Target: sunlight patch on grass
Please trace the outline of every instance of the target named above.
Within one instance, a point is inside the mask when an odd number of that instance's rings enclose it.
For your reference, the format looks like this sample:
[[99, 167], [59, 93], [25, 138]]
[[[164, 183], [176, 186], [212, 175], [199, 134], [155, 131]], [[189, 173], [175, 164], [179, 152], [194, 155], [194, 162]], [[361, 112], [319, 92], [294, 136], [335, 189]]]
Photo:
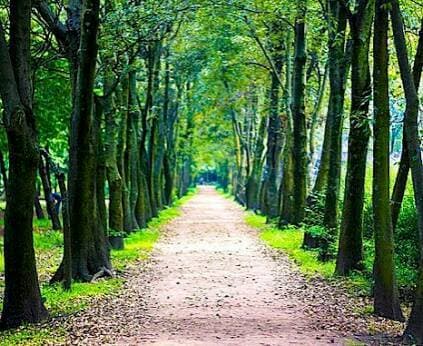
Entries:
[[112, 279], [104, 279], [91, 283], [80, 283], [76, 282], [72, 284], [72, 289], [69, 291], [64, 291], [61, 285], [44, 285], [42, 288], [42, 295], [46, 306], [52, 316], [65, 315], [71, 314], [82, 310], [86, 308], [92, 300], [92, 298], [102, 298], [117, 293], [121, 288], [123, 284], [123, 280], [119, 278], [114, 278]]
[[291, 226], [279, 230], [275, 225], [266, 223], [266, 217], [249, 212], [245, 215], [245, 220], [248, 225], [260, 231], [260, 238], [269, 246], [285, 253], [297, 264], [301, 272], [307, 277], [313, 277], [318, 276], [326, 279], [342, 281], [346, 289], [355, 295], [370, 295], [371, 287], [371, 279], [364, 274], [357, 272], [346, 278], [339, 277], [335, 277], [334, 273], [335, 269], [335, 260], [324, 262], [318, 260], [318, 252], [315, 250], [306, 250], [302, 248], [304, 233], [303, 229]]
[[301, 272], [308, 276], [320, 275], [326, 278], [332, 277], [335, 269], [335, 264], [333, 261], [325, 262], [320, 262], [318, 259], [318, 255], [316, 251], [305, 250], [301, 248], [304, 233], [301, 229], [289, 228], [281, 230], [271, 228], [263, 231], [260, 236], [270, 247], [282, 250], [299, 265]]
[[282, 251], [288, 255], [298, 265], [301, 272], [307, 276], [311, 277], [317, 275], [327, 278], [332, 278], [334, 271], [335, 265], [334, 261], [324, 262], [319, 261], [317, 252], [313, 251], [305, 250], [301, 248], [304, 235], [304, 231], [301, 229], [293, 227], [288, 227], [283, 229], [279, 229], [270, 224], [266, 224], [266, 218], [263, 216], [251, 213], [247, 213], [245, 220], [248, 225], [261, 231], [260, 237], [265, 243], [271, 247]]
[[116, 271], [122, 271], [130, 265], [142, 260], [148, 258], [148, 255], [152, 250], [156, 241], [158, 240], [159, 236], [159, 231], [156, 229], [152, 229], [151, 230], [149, 226], [146, 230], [142, 230], [132, 234], [124, 240], [125, 245], [123, 250], [116, 250], [111, 253], [112, 262]]
[[18, 329], [0, 333], [0, 346], [20, 345], [21, 346], [33, 346], [56, 345], [64, 345], [65, 341], [66, 331], [62, 328], [57, 328], [41, 327], [34, 325], [36, 326], [24, 326]]
[[63, 245], [63, 236], [62, 232], [58, 231], [50, 230], [48, 230], [41, 233], [34, 233], [34, 246], [36, 249], [43, 250], [47, 250], [55, 248], [61, 248]]

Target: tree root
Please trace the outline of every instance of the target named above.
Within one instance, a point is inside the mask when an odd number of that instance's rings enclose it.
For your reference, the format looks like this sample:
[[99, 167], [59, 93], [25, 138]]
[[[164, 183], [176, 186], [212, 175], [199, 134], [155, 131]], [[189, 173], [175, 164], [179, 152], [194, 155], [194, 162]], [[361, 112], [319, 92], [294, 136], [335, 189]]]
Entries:
[[105, 267], [102, 267], [101, 270], [94, 274], [91, 278], [90, 282], [93, 282], [99, 279], [99, 278], [108, 277], [114, 277], [114, 273], [109, 269]]

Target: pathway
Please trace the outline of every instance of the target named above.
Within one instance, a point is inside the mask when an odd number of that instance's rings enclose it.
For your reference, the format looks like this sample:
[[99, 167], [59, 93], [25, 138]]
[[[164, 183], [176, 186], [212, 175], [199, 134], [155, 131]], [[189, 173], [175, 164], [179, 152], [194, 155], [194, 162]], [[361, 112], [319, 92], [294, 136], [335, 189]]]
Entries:
[[318, 324], [320, 317], [310, 314], [313, 297], [307, 294], [307, 283], [284, 255], [275, 257], [275, 252], [266, 248], [258, 238], [258, 233], [243, 222], [243, 212], [239, 206], [221, 196], [212, 188], [202, 188], [199, 193], [183, 207], [183, 214], [167, 226], [166, 235], [162, 237], [154, 251], [148, 268], [131, 273], [122, 295], [96, 307], [90, 313], [75, 317], [78, 327], [71, 332], [70, 338], [74, 344], [147, 345], [304, 345], [342, 345], [342, 339], [333, 332], [322, 329]]

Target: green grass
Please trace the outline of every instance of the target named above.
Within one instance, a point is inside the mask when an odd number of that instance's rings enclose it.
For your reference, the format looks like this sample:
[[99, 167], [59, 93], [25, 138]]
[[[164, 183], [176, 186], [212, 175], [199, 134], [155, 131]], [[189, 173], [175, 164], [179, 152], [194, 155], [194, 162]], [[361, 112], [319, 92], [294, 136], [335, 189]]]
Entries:
[[234, 196], [231, 192], [231, 189], [230, 188], [225, 192], [222, 188], [216, 187], [217, 192], [227, 199], [234, 200]]
[[266, 224], [266, 217], [250, 213], [248, 213], [246, 217], [246, 221], [248, 225], [261, 231], [260, 238], [269, 246], [284, 252], [297, 263], [301, 272], [309, 277], [317, 275], [327, 278], [332, 277], [334, 270], [334, 261], [324, 262], [318, 261], [317, 256], [318, 256], [317, 252], [305, 250], [301, 248], [304, 234], [303, 230], [297, 228], [291, 227], [280, 230], [271, 225]]
[[66, 331], [62, 328], [57, 328], [53, 329], [48, 327], [38, 326], [24, 326], [18, 329], [10, 331], [4, 332], [0, 334], [0, 346], [20, 345], [21, 346], [33, 346], [56, 345], [64, 345], [65, 341]]
[[248, 225], [260, 231], [260, 238], [269, 246], [285, 253], [297, 264], [300, 271], [308, 278], [316, 277], [321, 277], [327, 280], [335, 280], [342, 281], [346, 288], [352, 293], [356, 295], [370, 295], [371, 283], [370, 276], [360, 273], [354, 273], [348, 278], [334, 277], [335, 264], [334, 260], [323, 262], [318, 260], [318, 252], [314, 250], [306, 250], [301, 248], [304, 235], [304, 229], [291, 226], [283, 229], [279, 229], [274, 225], [270, 224], [266, 224], [266, 217], [247, 212], [245, 220]]
[[[56, 317], [70, 315], [85, 309], [96, 300], [118, 293], [122, 287], [124, 280], [120, 278], [104, 279], [91, 283], [73, 283], [71, 291], [64, 291], [61, 285], [53, 285], [43, 284], [41, 288], [42, 296], [46, 307], [49, 311], [51, 317]], [[23, 326], [18, 329], [4, 332], [0, 332], [0, 346], [19, 345], [47, 345], [45, 344], [55, 345], [64, 344], [66, 334], [66, 330], [56, 326], [52, 328], [48, 323], [40, 326], [30, 326], [32, 325]]]
[[115, 294], [120, 290], [123, 284], [123, 280], [119, 278], [115, 278], [106, 280], [104, 279], [91, 283], [73, 283], [71, 291], [64, 291], [61, 285], [43, 285], [42, 290], [42, 295], [45, 300], [45, 304], [50, 313], [51, 316], [68, 315], [83, 310], [89, 305], [93, 298], [99, 299], [103, 297]]
[[[98, 281], [91, 283], [73, 283], [71, 291], [64, 291], [61, 285], [49, 285], [44, 283], [41, 288], [43, 298], [46, 306], [52, 317], [71, 315], [85, 309], [96, 300], [118, 293], [121, 289], [124, 281], [121, 277]], [[129, 267], [147, 259], [160, 235], [161, 228], [180, 214], [180, 207], [196, 194], [196, 190], [192, 189], [186, 196], [176, 201], [172, 207], [167, 208], [160, 212], [158, 216], [150, 221], [147, 228], [130, 234], [125, 240], [125, 249], [118, 251], [112, 251], [111, 255], [113, 266], [117, 272], [123, 271]], [[63, 238], [61, 232], [49, 230], [50, 224], [43, 221], [35, 221], [34, 226], [34, 244], [36, 248], [39, 272], [49, 273], [57, 268], [57, 261], [60, 261], [63, 244]], [[0, 346], [19, 345], [40, 345], [52, 344], [57, 345], [65, 343], [66, 332], [63, 328], [53, 327], [48, 324], [38, 326], [24, 326], [15, 330], [0, 333]], [[3, 257], [0, 253], [0, 271], [4, 270]]]
[[132, 234], [127, 238], [125, 240], [125, 246], [123, 250], [113, 251], [111, 255], [112, 260], [115, 270], [122, 271], [132, 264], [147, 258], [149, 253], [153, 248], [154, 244], [159, 237], [159, 231], [156, 229], [152, 229], [148, 228], [148, 229], [136, 232]]

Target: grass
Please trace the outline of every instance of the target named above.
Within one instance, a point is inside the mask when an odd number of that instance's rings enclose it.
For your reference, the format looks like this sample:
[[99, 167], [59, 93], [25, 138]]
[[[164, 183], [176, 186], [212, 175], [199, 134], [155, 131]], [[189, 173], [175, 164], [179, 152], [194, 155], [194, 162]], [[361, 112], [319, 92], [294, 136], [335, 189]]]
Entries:
[[33, 346], [56, 345], [61, 345], [65, 344], [65, 340], [66, 332], [63, 328], [57, 328], [53, 329], [48, 327], [32, 326], [24, 326], [18, 329], [1, 333], [0, 346], [20, 345], [21, 346]]
[[291, 227], [281, 230], [272, 225], [266, 223], [266, 217], [250, 213], [248, 213], [246, 217], [246, 221], [248, 225], [261, 231], [260, 238], [269, 246], [284, 252], [293, 260], [297, 263], [301, 272], [307, 276], [310, 277], [317, 275], [327, 278], [333, 277], [334, 267], [334, 261], [322, 262], [317, 259], [317, 252], [305, 250], [301, 248], [304, 232], [302, 229]]
[[[118, 293], [121, 289], [124, 282], [123, 278], [104, 279], [91, 283], [73, 283], [71, 291], [64, 291], [61, 285], [49, 285], [42, 279], [45, 275], [47, 280], [57, 267], [62, 255], [63, 239], [61, 232], [49, 230], [50, 222], [35, 220], [34, 225], [34, 245], [36, 250], [38, 267], [41, 281], [44, 282], [41, 287], [41, 291], [46, 306], [52, 317], [64, 316], [76, 313], [85, 309], [96, 300]], [[129, 235], [125, 240], [125, 249], [111, 252], [111, 257], [114, 268], [118, 272], [123, 271], [143, 260], [147, 259], [160, 235], [161, 228], [180, 215], [180, 207], [185, 203], [195, 194], [196, 190], [191, 190], [186, 196], [174, 202], [173, 206], [162, 210], [157, 217], [151, 220], [146, 229], [140, 230]], [[24, 326], [15, 330], [0, 333], [0, 346], [19, 345], [55, 345], [64, 344], [66, 335], [66, 329], [47, 324], [38, 326]], [[3, 257], [0, 249], [0, 272], [4, 271]], [[0, 286], [4, 283], [0, 279]]]
[[224, 189], [217, 187], [216, 188], [216, 189], [219, 193], [220, 194], [227, 199], [234, 200], [234, 196], [231, 191], [231, 188], [229, 187], [226, 192]]
[[321, 277], [327, 280], [335, 280], [342, 281], [347, 289], [352, 293], [359, 296], [366, 295], [370, 295], [371, 287], [371, 278], [365, 273], [353, 273], [349, 278], [334, 277], [335, 265], [335, 260], [323, 262], [318, 260], [318, 252], [315, 250], [306, 250], [302, 248], [304, 233], [304, 229], [291, 226], [283, 229], [279, 229], [274, 225], [266, 223], [266, 217], [249, 212], [246, 215], [245, 220], [248, 225], [260, 231], [260, 238], [269, 246], [285, 253], [298, 265], [300, 271], [308, 278]]

